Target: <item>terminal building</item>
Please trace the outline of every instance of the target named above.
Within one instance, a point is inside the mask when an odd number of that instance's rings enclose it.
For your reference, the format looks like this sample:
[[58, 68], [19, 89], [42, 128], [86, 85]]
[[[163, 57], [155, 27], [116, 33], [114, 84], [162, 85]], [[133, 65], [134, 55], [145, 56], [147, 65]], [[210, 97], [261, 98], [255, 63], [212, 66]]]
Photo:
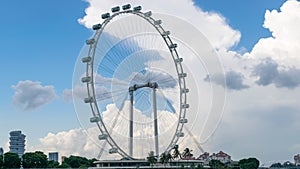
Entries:
[[10, 141], [10, 147], [9, 145], [10, 152], [18, 154], [20, 158], [21, 158], [25, 151], [25, 138], [26, 136], [20, 131], [12, 131], [8, 134], [10, 134], [10, 139], [9, 137]]

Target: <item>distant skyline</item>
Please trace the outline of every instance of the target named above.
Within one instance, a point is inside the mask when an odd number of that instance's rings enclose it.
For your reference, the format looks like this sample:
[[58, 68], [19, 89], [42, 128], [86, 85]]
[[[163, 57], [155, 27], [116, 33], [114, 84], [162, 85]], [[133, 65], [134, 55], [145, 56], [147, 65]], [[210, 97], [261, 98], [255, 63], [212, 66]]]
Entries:
[[[127, 1], [133, 5], [140, 4], [146, 10], [174, 15], [184, 19], [191, 23], [203, 33], [215, 48], [224, 66], [227, 83], [227, 97], [223, 118], [217, 130], [209, 141], [202, 146], [205, 150], [211, 152], [217, 152], [221, 150], [231, 155], [234, 160], [252, 156], [257, 158], [262, 162], [293, 160], [293, 156], [300, 153], [300, 125], [298, 121], [300, 117], [300, 80], [299, 76], [300, 72], [300, 2], [296, 0], [273, 0], [235, 1], [231, 0], [222, 2], [215, 0], [206, 1], [202, 0], [171, 0], [167, 2], [139, 0]], [[91, 24], [101, 21], [99, 17], [102, 12], [109, 11], [112, 6], [125, 4], [126, 2], [119, 0], [106, 1], [102, 0], [97, 1], [93, 0], [61, 1], [57, 0], [39, 1], [35, 0], [23, 1], [12, 0], [0, 2], [1, 25], [0, 30], [0, 55], [2, 60], [0, 64], [2, 75], [0, 81], [1, 105], [0, 118], [0, 146], [8, 152], [9, 131], [20, 130], [26, 135], [26, 151], [58, 151], [60, 155], [67, 156], [71, 154], [86, 156], [94, 154], [94, 145], [85, 136], [77, 119], [69, 92], [72, 87], [72, 79], [75, 62], [86, 39], [92, 36], [94, 32], [90, 28]], [[203, 76], [198, 78], [203, 81]]]

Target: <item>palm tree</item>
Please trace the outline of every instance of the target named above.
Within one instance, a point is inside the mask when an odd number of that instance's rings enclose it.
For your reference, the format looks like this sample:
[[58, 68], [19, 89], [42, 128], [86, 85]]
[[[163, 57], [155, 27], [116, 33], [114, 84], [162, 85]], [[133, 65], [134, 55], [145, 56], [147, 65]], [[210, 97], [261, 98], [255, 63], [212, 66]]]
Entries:
[[154, 153], [154, 151], [150, 151], [148, 154], [147, 160], [150, 164], [153, 168], [153, 164], [157, 162], [157, 158]]
[[181, 155], [178, 149], [178, 145], [175, 145], [173, 148], [174, 152], [173, 150], [172, 157], [174, 159], [178, 159], [178, 158], [182, 159]]
[[172, 160], [172, 156], [169, 152], [165, 152], [161, 154], [160, 157], [160, 162], [165, 165], [170, 162], [171, 158]]
[[182, 154], [182, 157], [185, 158], [189, 158], [193, 156], [193, 154], [191, 152], [193, 151], [188, 148], [185, 148]]

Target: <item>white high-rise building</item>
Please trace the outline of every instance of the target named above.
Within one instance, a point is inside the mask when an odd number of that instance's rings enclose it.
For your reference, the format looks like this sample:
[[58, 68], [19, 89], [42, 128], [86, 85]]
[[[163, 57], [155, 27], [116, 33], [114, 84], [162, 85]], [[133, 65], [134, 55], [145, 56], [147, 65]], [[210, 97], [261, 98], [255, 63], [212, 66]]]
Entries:
[[12, 152], [18, 154], [20, 158], [21, 158], [25, 151], [25, 138], [26, 136], [20, 131], [11, 131], [10, 134], [10, 144], [9, 149], [10, 147], [10, 152]]

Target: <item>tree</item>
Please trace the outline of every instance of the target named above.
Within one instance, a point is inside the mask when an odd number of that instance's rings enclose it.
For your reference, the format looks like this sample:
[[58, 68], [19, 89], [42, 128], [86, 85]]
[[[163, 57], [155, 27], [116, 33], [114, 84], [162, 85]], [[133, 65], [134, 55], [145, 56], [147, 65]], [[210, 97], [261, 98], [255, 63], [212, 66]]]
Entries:
[[279, 168], [283, 167], [281, 163], [274, 163], [269, 167], [272, 168]]
[[2, 168], [4, 163], [3, 160], [3, 155], [0, 155], [0, 168]]
[[185, 148], [182, 154], [182, 157], [185, 158], [189, 158], [193, 157], [193, 154], [191, 152], [193, 151], [188, 148]]
[[70, 156], [70, 157], [65, 159], [64, 162], [68, 164], [71, 168], [79, 168], [81, 166], [89, 166], [91, 165], [89, 160], [87, 158], [78, 156]]
[[96, 164], [93, 163], [98, 160], [94, 158], [93, 159], [89, 159], [89, 167], [96, 167]]
[[22, 157], [23, 161], [22, 164], [24, 168], [46, 168], [47, 166], [48, 160], [47, 162], [47, 157], [44, 153], [40, 151], [35, 151], [37, 152], [31, 152], [25, 153]]
[[224, 167], [224, 165], [221, 161], [217, 160], [210, 160], [209, 165], [211, 168], [216, 169], [223, 169]]
[[178, 145], [175, 145], [173, 148], [172, 158], [174, 159], [178, 159], [178, 158], [182, 159], [181, 155], [178, 148], [179, 148]]
[[71, 168], [71, 166], [64, 161], [63, 161], [61, 165], [58, 166], [58, 168]]
[[58, 168], [59, 167], [59, 163], [57, 161], [51, 160], [49, 161], [47, 161], [47, 168]]
[[150, 151], [148, 154], [147, 161], [151, 164], [149, 165], [153, 166], [153, 164], [157, 162], [157, 157], [155, 156], [154, 151]]
[[4, 154], [4, 165], [3, 163], [4, 168], [20, 168], [21, 164], [21, 160], [18, 155], [18, 154], [10, 152], [8, 152]]
[[240, 168], [243, 169], [257, 169], [259, 166], [259, 161], [255, 158], [249, 158], [247, 159], [241, 159], [239, 162]]
[[166, 164], [172, 159], [172, 157], [170, 153], [166, 152], [165, 152], [161, 154], [160, 157], [160, 162], [165, 165]]

